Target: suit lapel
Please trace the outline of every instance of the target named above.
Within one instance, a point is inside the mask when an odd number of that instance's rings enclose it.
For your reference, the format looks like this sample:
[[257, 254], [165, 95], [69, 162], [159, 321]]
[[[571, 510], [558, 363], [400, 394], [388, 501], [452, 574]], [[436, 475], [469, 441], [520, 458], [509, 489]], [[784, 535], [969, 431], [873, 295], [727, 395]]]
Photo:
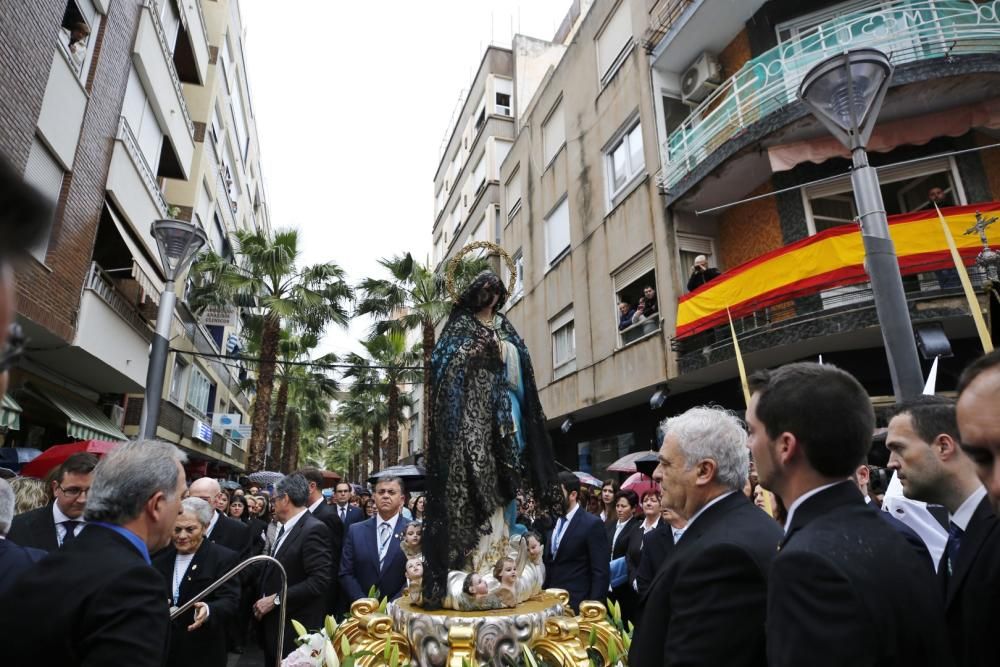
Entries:
[[787, 544], [795, 533], [813, 520], [843, 505], [852, 504], [864, 504], [863, 496], [853, 482], [845, 481], [822, 491], [809, 498], [796, 508], [790, 525], [778, 547], [779, 552]]
[[208, 552], [212, 548], [202, 544], [196, 552], [187, 569], [181, 582], [179, 590], [179, 599], [186, 601], [201, 591], [199, 590], [191, 590], [193, 581], [200, 576], [201, 572], [205, 571], [205, 563], [208, 558]]
[[946, 606], [950, 606], [954, 598], [987, 538], [996, 527], [997, 521], [990, 508], [988, 498], [984, 497], [977, 507], [969, 524], [966, 532], [962, 537], [957, 562], [953, 569], [953, 573], [948, 578]]
[[580, 517], [580, 513], [585, 511], [582, 507], [578, 505], [577, 510], [565, 528], [559, 542], [559, 547], [552, 561], [560, 560], [560, 554], [568, 553], [563, 548], [579, 529], [582, 523]]
[[39, 522], [35, 525], [35, 529], [39, 544], [46, 544], [49, 551], [55, 551], [59, 549], [59, 545], [56, 526], [53, 514], [53, 507], [51, 503], [41, 512]]
[[304, 512], [304, 516], [300, 517], [291, 530], [281, 543], [279, 548], [275, 554], [279, 559], [300, 538], [305, 525], [311, 517], [308, 509]]

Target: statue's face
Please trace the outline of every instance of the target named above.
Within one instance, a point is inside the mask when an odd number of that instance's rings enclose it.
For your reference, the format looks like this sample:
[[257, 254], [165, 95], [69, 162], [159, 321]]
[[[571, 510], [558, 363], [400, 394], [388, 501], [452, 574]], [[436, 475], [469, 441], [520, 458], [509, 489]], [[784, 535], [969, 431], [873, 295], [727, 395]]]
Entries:
[[423, 563], [419, 560], [412, 560], [407, 563], [406, 570], [407, 576], [411, 579], [421, 578], [423, 574]]
[[408, 526], [404, 538], [405, 544], [417, 547], [421, 545], [422, 530], [419, 526]]
[[542, 556], [543, 546], [535, 537], [528, 537], [527, 544], [528, 554], [531, 559], [534, 560]]

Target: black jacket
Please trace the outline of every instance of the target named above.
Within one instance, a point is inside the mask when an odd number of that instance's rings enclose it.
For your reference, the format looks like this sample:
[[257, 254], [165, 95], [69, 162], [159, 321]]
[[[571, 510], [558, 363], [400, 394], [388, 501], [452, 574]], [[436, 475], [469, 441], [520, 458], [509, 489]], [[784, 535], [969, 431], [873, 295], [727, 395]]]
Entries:
[[664, 667], [672, 665], [737, 666], [765, 666], [764, 621], [768, 570], [781, 537], [781, 527], [736, 491], [707, 508], [685, 531], [639, 601], [639, 619], [629, 654], [629, 667]]
[[645, 592], [654, 577], [660, 566], [674, 546], [673, 535], [670, 525], [661, 519], [656, 528], [648, 533], [643, 533], [641, 526], [630, 538], [627, 555], [630, 584], [634, 582], [637, 596]]
[[[190, 610], [172, 622], [166, 667], [225, 667], [227, 660], [227, 639], [225, 630], [228, 620], [236, 614], [240, 591], [238, 578], [233, 578], [217, 589], [203, 601], [208, 604], [210, 613], [206, 622], [200, 628], [188, 632], [187, 627], [194, 622], [194, 611]], [[233, 567], [237, 561], [237, 554], [231, 550], [204, 540], [191, 561], [180, 585], [177, 606], [183, 605], [205, 589]], [[157, 553], [153, 560], [153, 565], [162, 575], [168, 605], [172, 604], [174, 565], [177, 552], [172, 545]]]
[[768, 664], [772, 667], [828, 666], [875, 667], [936, 667], [952, 665], [940, 596], [931, 571], [901, 535], [889, 527], [864, 500], [854, 483], [846, 480], [807, 499], [793, 513], [779, 553], [775, 558], [768, 579], [767, 636]]
[[1000, 522], [991, 510], [988, 498], [982, 498], [961, 539], [957, 561], [948, 575], [946, 551], [937, 573], [943, 589], [946, 603], [945, 612], [950, 641], [956, 664], [965, 667], [980, 667], [1000, 665], [1000, 645], [993, 637], [1000, 614]]
[[[613, 542], [617, 522], [607, 529], [608, 542], [611, 549], [610, 560], [627, 557], [628, 550], [631, 539], [637, 533], [641, 533], [641, 527], [642, 519], [633, 516], [624, 526], [618, 536], [617, 540]], [[637, 595], [632, 587], [631, 578], [627, 576], [624, 582], [612, 588], [609, 598], [618, 602], [626, 627], [628, 622], [635, 622], [635, 610], [637, 602]]]
[[720, 276], [721, 272], [716, 268], [710, 267], [701, 272], [695, 272], [690, 275], [687, 285], [688, 292], [693, 291], [701, 287], [711, 281]]
[[9, 539], [0, 539], [0, 594], [2, 594], [19, 579], [23, 572], [29, 569], [37, 562], [46, 556], [47, 552], [42, 550], [19, 545]]
[[7, 537], [19, 545], [49, 552], [57, 550], [59, 547], [56, 529], [54, 521], [52, 503], [47, 505], [16, 516], [13, 519]]
[[212, 543], [223, 546], [236, 553], [241, 561], [250, 555], [254, 537], [251, 533], [249, 525], [216, 511], [219, 518], [207, 539]]
[[599, 517], [589, 513], [582, 507], [578, 507], [572, 519], [565, 528], [556, 556], [551, 555], [553, 534], [558, 522], [545, 535], [544, 561], [546, 572], [544, 587], [563, 589], [569, 592], [572, 608], [578, 611], [580, 602], [587, 600], [604, 601], [607, 596], [610, 579], [609, 562], [610, 547], [604, 525]]
[[106, 667], [110, 665], [128, 665], [132, 667], [160, 667], [167, 649], [169, 618], [161, 575], [145, 561], [135, 546], [122, 536], [103, 526], [88, 524], [72, 543], [50, 554], [21, 576], [19, 580], [0, 600], [0, 624], [4, 638], [3, 665]]
[[[274, 556], [284, 567], [287, 577], [287, 596], [280, 601], [286, 610], [283, 651], [283, 658], [296, 648], [294, 639], [297, 635], [290, 622], [293, 618], [309, 629], [321, 628], [324, 620], [331, 568], [331, 537], [325, 524], [310, 514], [307, 508], [285, 538]], [[277, 642], [279, 611], [277, 607], [261, 619], [263, 645], [268, 665], [272, 663]], [[256, 599], [281, 593], [280, 571], [274, 566], [265, 565]]]
[[339, 588], [339, 571], [344, 535], [344, 525], [336, 511], [324, 501], [312, 512], [313, 516], [323, 522], [330, 531], [331, 545], [331, 560], [330, 581], [327, 594], [325, 613], [330, 614], [335, 612]]

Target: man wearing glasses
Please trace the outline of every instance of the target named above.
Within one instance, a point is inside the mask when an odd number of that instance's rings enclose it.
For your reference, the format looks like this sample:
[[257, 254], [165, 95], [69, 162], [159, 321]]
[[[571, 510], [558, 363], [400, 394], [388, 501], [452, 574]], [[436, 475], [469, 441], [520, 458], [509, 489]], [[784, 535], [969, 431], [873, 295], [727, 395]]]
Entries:
[[21, 546], [36, 548], [50, 552], [58, 549], [74, 540], [84, 528], [83, 515], [93, 477], [93, 471], [99, 459], [92, 454], [82, 452], [71, 455], [60, 467], [52, 485], [54, 500], [51, 504], [14, 517], [7, 537]]

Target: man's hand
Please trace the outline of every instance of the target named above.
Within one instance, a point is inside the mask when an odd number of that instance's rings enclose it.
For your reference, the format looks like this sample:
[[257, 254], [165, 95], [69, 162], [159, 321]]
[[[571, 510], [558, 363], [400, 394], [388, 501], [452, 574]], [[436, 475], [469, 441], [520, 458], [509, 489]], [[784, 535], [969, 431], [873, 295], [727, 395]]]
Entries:
[[259, 620], [269, 613], [275, 608], [274, 600], [278, 594], [267, 596], [260, 599], [254, 603], [254, 615], [257, 621]]
[[209, 606], [203, 602], [196, 602], [194, 608], [194, 622], [186, 628], [189, 632], [200, 628], [207, 620], [210, 614]]

